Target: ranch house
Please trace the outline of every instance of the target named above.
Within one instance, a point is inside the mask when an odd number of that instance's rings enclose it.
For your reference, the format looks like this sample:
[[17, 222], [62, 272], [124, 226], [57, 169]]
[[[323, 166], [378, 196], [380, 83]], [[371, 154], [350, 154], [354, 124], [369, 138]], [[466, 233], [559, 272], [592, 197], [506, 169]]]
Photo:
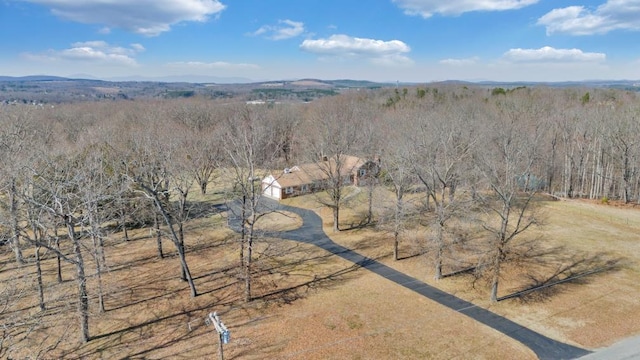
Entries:
[[320, 191], [326, 188], [328, 182], [337, 180], [335, 175], [339, 175], [340, 180], [345, 186], [349, 185], [360, 186], [367, 185], [369, 181], [376, 177], [379, 171], [379, 161], [366, 160], [355, 156], [341, 155], [338, 163], [335, 158], [325, 159], [319, 162], [303, 164], [287, 168], [280, 172], [273, 172], [262, 180], [262, 192], [264, 196], [279, 200]]

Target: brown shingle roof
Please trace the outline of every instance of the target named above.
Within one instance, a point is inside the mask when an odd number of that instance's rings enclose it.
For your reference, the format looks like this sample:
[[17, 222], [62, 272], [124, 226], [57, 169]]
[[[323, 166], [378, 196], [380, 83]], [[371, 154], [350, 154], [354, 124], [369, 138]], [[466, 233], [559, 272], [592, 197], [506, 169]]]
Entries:
[[[335, 174], [336, 168], [336, 158], [330, 158], [329, 160], [320, 162], [303, 164], [291, 168], [289, 172], [273, 173], [271, 174], [276, 180], [282, 188], [300, 186], [306, 184], [311, 184], [317, 181], [326, 180], [330, 178], [329, 173]], [[340, 155], [340, 175], [344, 176], [355, 173], [359, 167], [366, 162], [362, 159], [354, 156], [344, 155]]]

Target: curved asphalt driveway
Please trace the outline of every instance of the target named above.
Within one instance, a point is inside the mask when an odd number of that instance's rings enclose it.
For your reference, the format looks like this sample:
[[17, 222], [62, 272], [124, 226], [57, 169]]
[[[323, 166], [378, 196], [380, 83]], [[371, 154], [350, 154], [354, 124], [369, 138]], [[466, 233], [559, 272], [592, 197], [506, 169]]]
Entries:
[[[429, 285], [423, 282], [333, 242], [322, 230], [322, 220], [317, 214], [309, 210], [283, 205], [271, 200], [266, 200], [265, 206], [274, 209], [292, 212], [300, 216], [303, 221], [302, 226], [294, 230], [272, 234], [275, 237], [312, 244], [364, 268], [453, 310], [470, 317], [520, 342], [531, 349], [540, 359], [574, 359], [589, 354], [590, 351], [563, 343], [549, 338], [492, 312]], [[238, 225], [230, 214], [230, 226], [238, 231]]]

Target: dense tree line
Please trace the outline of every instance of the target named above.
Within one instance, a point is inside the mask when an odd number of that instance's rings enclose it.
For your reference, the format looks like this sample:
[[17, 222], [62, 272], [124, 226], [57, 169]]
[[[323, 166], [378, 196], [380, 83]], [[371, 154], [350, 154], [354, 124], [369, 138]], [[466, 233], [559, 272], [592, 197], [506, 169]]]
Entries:
[[[491, 299], [496, 302], [503, 265], [522, 254], [521, 235], [539, 223], [532, 200], [539, 193], [559, 197], [640, 202], [639, 144], [638, 137], [640, 107], [636, 93], [599, 89], [521, 88], [506, 90], [453, 87], [354, 91], [304, 104], [245, 105], [197, 98], [149, 101], [126, 101], [70, 104], [53, 107], [0, 106], [0, 202], [3, 251], [12, 251], [18, 265], [35, 267], [40, 308], [47, 308], [46, 289], [39, 270], [42, 250], [75, 268], [76, 300], [82, 342], [90, 340], [87, 274], [97, 277], [98, 309], [105, 311], [100, 277], [108, 257], [103, 240], [118, 233], [128, 240], [127, 229], [136, 226], [154, 227], [159, 259], [164, 257], [163, 241], [169, 241], [178, 255], [180, 278], [189, 284], [191, 296], [198, 296], [185, 249], [185, 224], [190, 218], [190, 195], [194, 190], [205, 194], [216, 177], [224, 181], [228, 200], [242, 224], [237, 246], [246, 302], [252, 300], [253, 249], [260, 236], [254, 225], [265, 212], [259, 205], [261, 190], [259, 180], [271, 172], [304, 162], [318, 162], [331, 157], [337, 165], [326, 174], [333, 183], [316, 199], [333, 212], [334, 230], [340, 231], [340, 208], [345, 204], [340, 172], [343, 157], [349, 155], [379, 159], [382, 167], [376, 187], [390, 190], [393, 205], [386, 209], [369, 194], [368, 223], [376, 212], [380, 227], [391, 229], [395, 259], [406, 227], [422, 227], [432, 255], [434, 276], [440, 279], [449, 263], [471, 238], [484, 244], [473, 255], [472, 269], [490, 282]], [[88, 269], [84, 258], [91, 256], [96, 267]], [[9, 301], [17, 296], [7, 291], [0, 300]], [[4, 329], [3, 339], [10, 339], [12, 331]], [[64, 276], [58, 265], [58, 282]]]

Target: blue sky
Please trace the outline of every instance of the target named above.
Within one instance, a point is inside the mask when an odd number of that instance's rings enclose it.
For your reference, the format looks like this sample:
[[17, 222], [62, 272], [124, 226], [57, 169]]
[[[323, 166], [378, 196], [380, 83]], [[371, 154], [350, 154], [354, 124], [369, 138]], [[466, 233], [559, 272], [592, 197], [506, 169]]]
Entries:
[[447, 80], [554, 81], [608, 79], [640, 79], [640, 0], [269, 0], [0, 0], [0, 75], [18, 76], [38, 74], [65, 76], [89, 75], [103, 79], [192, 75], [228, 78], [244, 78], [256, 81], [309, 78], [420, 82]]

